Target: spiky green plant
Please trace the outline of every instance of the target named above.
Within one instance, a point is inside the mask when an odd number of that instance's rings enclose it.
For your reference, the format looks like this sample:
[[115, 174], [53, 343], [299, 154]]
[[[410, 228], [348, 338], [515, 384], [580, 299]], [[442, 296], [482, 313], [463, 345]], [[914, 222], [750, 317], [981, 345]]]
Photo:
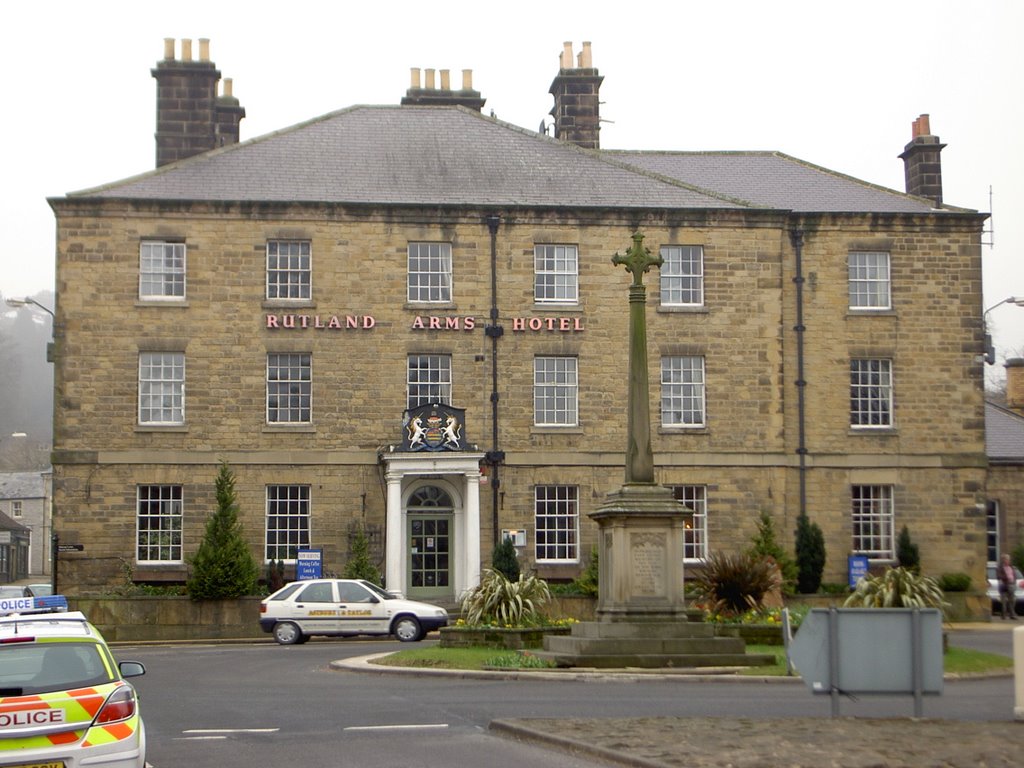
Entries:
[[491, 569], [485, 569], [479, 586], [471, 590], [462, 600], [461, 608], [467, 625], [530, 626], [539, 623], [543, 618], [541, 609], [550, 599], [550, 592], [547, 583], [534, 575], [521, 574], [516, 581], [511, 581], [498, 571]]
[[944, 594], [934, 579], [924, 576], [902, 567], [895, 567], [877, 575], [870, 575], [859, 580], [854, 591], [844, 603], [844, 607], [899, 608], [938, 608], [943, 611], [949, 604], [944, 601]]
[[697, 598], [712, 614], [728, 616], [736, 615], [761, 606], [764, 596], [775, 584], [775, 562], [766, 558], [757, 557], [747, 552], [735, 555], [712, 553], [691, 581], [691, 586], [697, 594]]

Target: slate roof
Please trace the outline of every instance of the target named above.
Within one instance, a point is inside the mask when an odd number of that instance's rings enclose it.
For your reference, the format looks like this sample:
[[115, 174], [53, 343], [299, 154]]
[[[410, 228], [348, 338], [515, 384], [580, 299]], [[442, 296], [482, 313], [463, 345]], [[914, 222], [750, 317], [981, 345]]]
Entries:
[[920, 213], [935, 210], [931, 202], [861, 181], [799, 160], [778, 152], [615, 152], [607, 153], [631, 165], [748, 202], [752, 205], [804, 212], [853, 212]]
[[68, 197], [162, 200], [197, 200], [247, 202], [320, 202], [383, 205], [466, 205], [503, 207], [733, 209], [762, 208], [798, 211], [925, 213], [934, 210], [929, 202], [841, 175], [775, 152], [684, 153], [592, 151], [505, 123], [462, 107], [354, 106], [280, 131], [174, 163], [136, 177], [76, 193]]
[[15, 473], [0, 473], [0, 499], [10, 500], [43, 499], [45, 495], [45, 487], [43, 475], [38, 472], [17, 472]]
[[992, 403], [986, 401], [985, 410], [986, 440], [986, 454], [992, 463], [1024, 463], [1024, 416]]

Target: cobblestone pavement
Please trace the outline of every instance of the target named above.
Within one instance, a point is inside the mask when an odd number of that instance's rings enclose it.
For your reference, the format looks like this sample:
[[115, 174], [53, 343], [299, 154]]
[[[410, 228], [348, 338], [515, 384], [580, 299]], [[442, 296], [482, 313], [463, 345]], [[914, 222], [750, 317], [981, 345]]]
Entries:
[[539, 742], [605, 761], [645, 768], [684, 767], [689, 768], [1005, 768], [1020, 766], [1024, 760], [1024, 722], [969, 722], [916, 719], [871, 719], [849, 718], [821, 719], [672, 718], [582, 719], [513, 719], [492, 721], [490, 729], [505, 736]]

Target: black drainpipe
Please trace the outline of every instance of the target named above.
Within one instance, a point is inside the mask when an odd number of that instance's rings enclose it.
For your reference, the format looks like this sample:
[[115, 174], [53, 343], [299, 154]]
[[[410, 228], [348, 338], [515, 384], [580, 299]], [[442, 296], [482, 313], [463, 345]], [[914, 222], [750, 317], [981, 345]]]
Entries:
[[797, 343], [797, 379], [796, 383], [798, 398], [798, 432], [799, 438], [797, 452], [799, 459], [799, 515], [806, 515], [806, 455], [807, 457], [805, 418], [805, 393], [806, 385], [804, 367], [804, 336], [805, 330], [803, 312], [803, 297], [804, 279], [802, 269], [803, 229], [794, 229], [789, 232], [795, 253], [795, 276], [793, 280], [796, 287], [796, 323], [795, 328]]
[[490, 261], [491, 283], [491, 298], [490, 321], [485, 328], [485, 335], [491, 339], [492, 385], [491, 393], [492, 447], [485, 455], [485, 462], [490, 468], [489, 482], [492, 496], [492, 540], [495, 547], [499, 542], [499, 490], [500, 486], [499, 465], [505, 460], [505, 453], [499, 449], [498, 343], [503, 333], [503, 327], [498, 323], [497, 270], [497, 232], [502, 219], [497, 215], [490, 215], [485, 218], [490, 234], [491, 257]]

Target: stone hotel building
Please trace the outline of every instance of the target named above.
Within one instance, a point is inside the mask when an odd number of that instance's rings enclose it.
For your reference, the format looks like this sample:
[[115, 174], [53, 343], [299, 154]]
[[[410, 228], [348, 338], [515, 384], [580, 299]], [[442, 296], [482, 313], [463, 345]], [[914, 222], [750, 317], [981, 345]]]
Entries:
[[214, 479], [223, 461], [235, 472], [244, 534], [261, 563], [282, 560], [291, 573], [301, 548], [320, 549], [325, 572], [343, 571], [355, 531], [364, 528], [387, 585], [415, 597], [449, 602], [477, 581], [499, 536], [512, 536], [523, 567], [555, 581], [578, 576], [595, 545], [597, 526], [588, 516], [622, 483], [626, 430], [629, 273], [611, 263], [638, 231], [663, 264], [646, 275], [651, 428], [657, 482], [673, 488], [685, 520], [684, 568], [697, 567], [707, 553], [747, 548], [761, 512], [771, 515], [781, 540], [789, 544], [801, 510], [822, 527], [827, 545], [826, 582], [846, 581], [849, 553], [891, 563], [898, 532], [907, 525], [929, 574], [965, 570], [981, 584], [987, 553], [981, 234], [986, 215], [942, 202], [940, 142], [922, 115], [905, 147], [906, 193], [882, 188], [777, 152], [614, 151], [600, 147], [599, 75], [589, 49], [566, 44], [551, 82], [553, 127], [538, 133], [486, 116], [468, 69], [455, 89], [447, 71], [415, 70], [401, 105], [349, 107], [252, 140], [238, 142], [244, 112], [209, 57], [209, 45], [169, 41], [157, 66], [156, 170], [50, 200], [58, 225], [53, 500], [59, 542], [85, 545], [61, 556], [60, 581], [69, 590], [87, 591], [123, 581], [182, 582], [214, 505]]

